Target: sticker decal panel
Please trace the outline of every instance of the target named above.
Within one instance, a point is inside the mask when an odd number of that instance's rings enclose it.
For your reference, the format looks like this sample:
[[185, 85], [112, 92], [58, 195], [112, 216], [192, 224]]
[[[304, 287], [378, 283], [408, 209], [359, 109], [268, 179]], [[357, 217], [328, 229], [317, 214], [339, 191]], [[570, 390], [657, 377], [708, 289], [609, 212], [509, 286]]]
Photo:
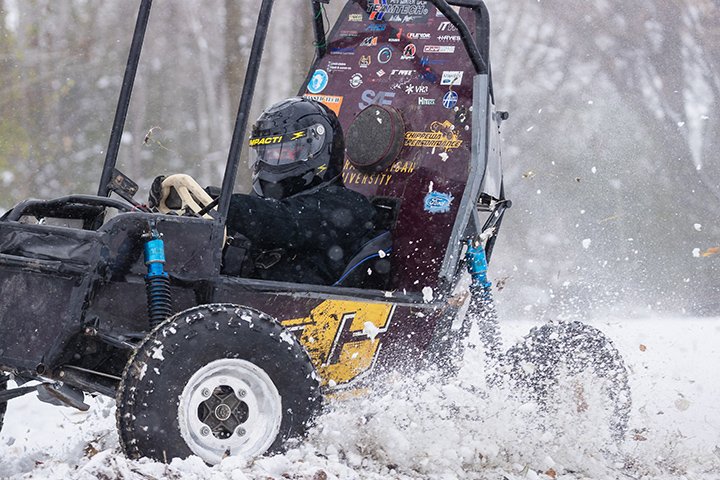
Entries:
[[[413, 291], [440, 269], [441, 261], [427, 262], [427, 259], [441, 259], [447, 248], [456, 213], [466, 185], [472, 145], [473, 84], [476, 73], [457, 28], [427, 0], [368, 0], [348, 3], [328, 38], [326, 55], [318, 60], [310, 71], [323, 70], [328, 74], [327, 85], [319, 80], [312, 88], [324, 89], [315, 94], [307, 87], [303, 94], [337, 98], [340, 121], [346, 134], [360, 112], [372, 106], [395, 109], [402, 115], [402, 127], [392, 139], [393, 145], [400, 145], [399, 155], [393, 163], [381, 165], [382, 170], [358, 169], [346, 158], [341, 175], [346, 186], [369, 197], [385, 197], [397, 200], [399, 206], [393, 232], [393, 256], [402, 256], [403, 272], [394, 271], [394, 285]], [[476, 17], [471, 8], [456, 8], [471, 33], [475, 31]], [[369, 147], [384, 144], [355, 130], [353, 140], [367, 142]], [[428, 197], [429, 182], [434, 193]]]
[[307, 88], [310, 93], [315, 94], [322, 92], [326, 87], [328, 83], [329, 79], [328, 74], [325, 70], [317, 69], [312, 76], [308, 84]]
[[449, 213], [454, 198], [451, 194], [434, 191], [432, 191], [425, 196], [424, 203], [424, 210], [432, 214], [439, 213]]
[[321, 377], [323, 385], [343, 385], [351, 382], [371, 370], [377, 358], [384, 336], [390, 325], [395, 309], [393, 304], [368, 303], [352, 301], [326, 300], [312, 310], [308, 317], [285, 320], [281, 322], [285, 327], [299, 335], [300, 341], [305, 347]]

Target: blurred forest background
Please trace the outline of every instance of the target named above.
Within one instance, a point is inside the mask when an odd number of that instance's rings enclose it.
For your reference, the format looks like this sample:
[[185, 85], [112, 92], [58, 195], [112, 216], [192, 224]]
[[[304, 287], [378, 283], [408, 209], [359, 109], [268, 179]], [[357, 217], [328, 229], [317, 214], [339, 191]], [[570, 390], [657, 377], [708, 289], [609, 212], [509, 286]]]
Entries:
[[[491, 267], [499, 308], [503, 317], [579, 317], [602, 314], [683, 313], [720, 316], [720, 2], [716, 0], [486, 0], [492, 16], [492, 62], [498, 108], [511, 112], [503, 130], [506, 189], [515, 206], [508, 212]], [[87, 0], [0, 0], [0, 212], [24, 198], [96, 192], [139, 2]], [[154, 175], [186, 171], [204, 184], [220, 185], [259, 0], [155, 0], [120, 154], [119, 168], [139, 182], [145, 193]], [[269, 103], [297, 93], [314, 54], [309, 0], [277, 0], [251, 120]], [[236, 190], [247, 190], [249, 170], [241, 170]], [[332, 21], [343, 2], [331, 0], [327, 15]]]

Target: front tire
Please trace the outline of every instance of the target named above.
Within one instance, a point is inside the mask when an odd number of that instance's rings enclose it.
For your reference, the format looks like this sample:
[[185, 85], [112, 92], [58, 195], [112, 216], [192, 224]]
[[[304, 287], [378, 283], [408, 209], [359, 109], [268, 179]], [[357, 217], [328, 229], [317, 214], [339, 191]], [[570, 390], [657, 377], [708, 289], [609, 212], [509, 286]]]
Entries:
[[319, 379], [307, 354], [295, 338], [273, 319], [253, 309], [227, 304], [199, 306], [177, 314], [149, 334], [126, 366], [117, 396], [117, 424], [123, 449], [129, 458], [149, 457], [166, 463], [176, 457], [184, 458], [196, 454], [209, 464], [219, 463], [225, 456], [235, 455], [247, 458], [282, 450], [289, 439], [304, 435], [309, 423], [322, 407]]
[[610, 340], [599, 330], [580, 322], [546, 324], [532, 330], [524, 339], [505, 354], [505, 365], [514, 384], [528, 393], [549, 415], [558, 414], [559, 408], [568, 408], [560, 422], [571, 420], [592, 424], [603, 417], [612, 443], [621, 441], [627, 431], [631, 407], [631, 398], [627, 370], [619, 352]]

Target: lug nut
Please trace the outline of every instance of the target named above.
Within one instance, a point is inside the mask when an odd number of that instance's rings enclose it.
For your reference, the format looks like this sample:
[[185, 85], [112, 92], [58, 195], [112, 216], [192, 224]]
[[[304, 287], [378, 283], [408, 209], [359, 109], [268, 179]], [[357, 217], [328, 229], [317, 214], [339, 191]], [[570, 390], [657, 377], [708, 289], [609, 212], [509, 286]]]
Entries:
[[204, 436], [208, 436], [211, 432], [210, 428], [207, 426], [203, 426], [200, 431], [201, 435]]
[[238, 393], [238, 397], [241, 398], [245, 397], [247, 393], [244, 389], [240, 389], [237, 393]]
[[211, 394], [211, 390], [210, 392], [209, 388], [203, 388], [201, 392], [201, 395], [205, 397], [209, 397]]
[[238, 427], [236, 430], [236, 434], [239, 436], [243, 436], [246, 434], [246, 430], [242, 427]]

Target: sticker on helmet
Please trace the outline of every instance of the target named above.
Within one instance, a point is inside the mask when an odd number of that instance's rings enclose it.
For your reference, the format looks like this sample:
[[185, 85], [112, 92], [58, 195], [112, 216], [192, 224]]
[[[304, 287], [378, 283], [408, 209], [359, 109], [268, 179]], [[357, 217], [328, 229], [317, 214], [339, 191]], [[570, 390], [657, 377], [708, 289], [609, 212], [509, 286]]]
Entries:
[[264, 145], [272, 145], [290, 141], [299, 139], [305, 137], [307, 134], [305, 130], [289, 133], [282, 135], [277, 135], [256, 137], [249, 140], [249, 147], [256, 147]]

